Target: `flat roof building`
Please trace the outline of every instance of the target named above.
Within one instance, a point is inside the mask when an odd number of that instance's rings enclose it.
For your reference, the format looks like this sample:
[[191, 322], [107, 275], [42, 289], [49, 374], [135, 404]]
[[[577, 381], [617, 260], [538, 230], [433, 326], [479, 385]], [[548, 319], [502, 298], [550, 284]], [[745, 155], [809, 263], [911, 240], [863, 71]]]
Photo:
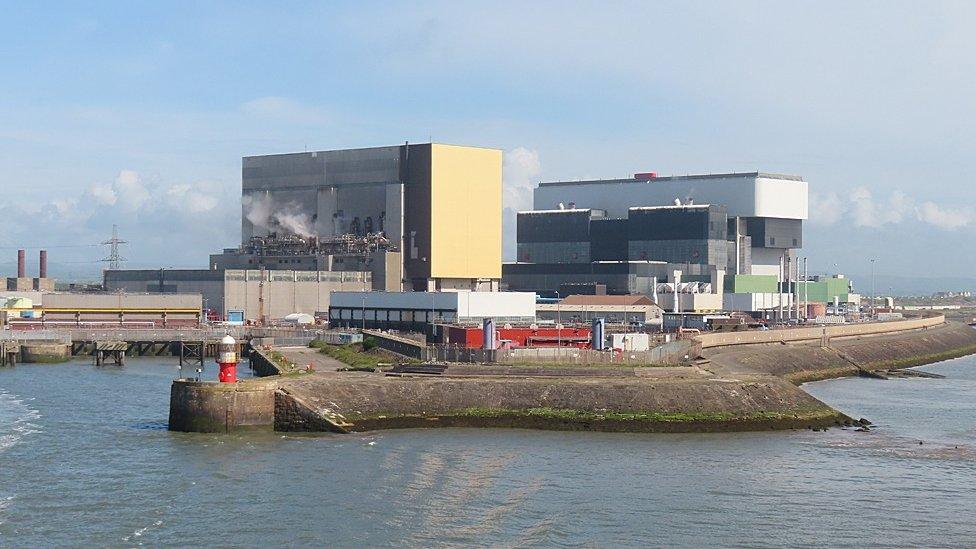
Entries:
[[793, 250], [802, 247], [802, 221], [808, 218], [808, 184], [799, 176], [767, 173], [758, 172], [674, 176], [660, 177], [653, 173], [637, 174], [632, 178], [579, 181], [542, 182], [534, 192], [534, 209], [539, 210], [574, 208], [601, 210], [610, 218], [625, 218], [631, 208], [680, 204], [710, 204], [724, 207], [728, 220], [727, 238], [733, 243], [731, 274], [758, 274], [779, 275], [779, 261], [785, 255], [793, 255]]
[[[382, 289], [399, 289], [423, 291], [446, 289], [494, 290], [501, 276], [501, 240], [502, 154], [501, 150], [430, 143], [422, 144], [243, 157], [242, 174], [242, 251], [256, 239], [291, 236], [315, 240], [306, 256], [325, 253], [342, 255], [378, 249], [398, 253], [397, 285], [385, 284]], [[293, 268], [294, 264], [324, 264], [319, 261], [301, 261], [293, 253], [291, 266], [285, 254], [278, 254], [266, 265], [262, 253], [248, 252], [252, 268]], [[216, 255], [212, 262], [231, 261]], [[264, 247], [280, 247], [273, 242]]]

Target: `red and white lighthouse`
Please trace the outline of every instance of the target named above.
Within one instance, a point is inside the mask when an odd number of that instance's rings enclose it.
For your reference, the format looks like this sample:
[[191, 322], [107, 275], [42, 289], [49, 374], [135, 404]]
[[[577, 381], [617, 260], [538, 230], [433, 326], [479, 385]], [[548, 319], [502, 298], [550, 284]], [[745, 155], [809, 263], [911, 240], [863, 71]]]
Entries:
[[219, 366], [219, 382], [224, 383], [233, 383], [237, 381], [236, 369], [238, 361], [236, 340], [228, 334], [223, 337], [218, 345], [217, 362]]

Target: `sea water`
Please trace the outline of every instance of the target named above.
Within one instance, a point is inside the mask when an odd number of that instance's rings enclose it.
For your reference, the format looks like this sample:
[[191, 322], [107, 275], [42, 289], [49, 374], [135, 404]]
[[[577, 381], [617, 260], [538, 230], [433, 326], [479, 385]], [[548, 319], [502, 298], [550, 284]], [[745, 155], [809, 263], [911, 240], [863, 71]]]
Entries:
[[976, 540], [976, 359], [964, 358], [926, 367], [946, 379], [841, 379], [805, 385], [807, 391], [850, 415], [876, 422], [869, 433], [851, 429], [723, 434], [626, 434], [464, 429], [400, 430], [347, 435], [239, 434], [187, 434], [166, 431], [170, 380], [177, 374], [172, 359], [129, 358], [124, 367], [95, 367], [86, 359], [58, 365], [20, 365], [0, 370], [0, 547], [95, 546], [481, 546], [723, 546], [746, 547], [785, 546], [974, 546]]

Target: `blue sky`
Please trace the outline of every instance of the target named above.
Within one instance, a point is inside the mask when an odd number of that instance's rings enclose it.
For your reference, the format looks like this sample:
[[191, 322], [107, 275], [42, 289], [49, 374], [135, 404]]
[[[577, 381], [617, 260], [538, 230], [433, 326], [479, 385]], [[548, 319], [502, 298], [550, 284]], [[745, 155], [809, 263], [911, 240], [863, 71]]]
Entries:
[[813, 200], [803, 252], [817, 269], [867, 273], [867, 257], [878, 257], [878, 272], [916, 276], [968, 275], [976, 265], [972, 243], [976, 228], [971, 177], [976, 159], [976, 39], [969, 29], [976, 7], [966, 3], [797, 3], [745, 2], [594, 2], [254, 3], [100, 2], [87, 6], [4, 2], [0, 30], [0, 184], [5, 222], [0, 231], [0, 267], [9, 270], [14, 247], [46, 245], [60, 272], [97, 271], [104, 249], [89, 245], [106, 239], [114, 222], [130, 244], [125, 252], [131, 267], [205, 266], [207, 252], [238, 243], [240, 222], [240, 157], [245, 155], [433, 140], [501, 148], [506, 151], [506, 202], [511, 209], [525, 208], [530, 186], [539, 180], [623, 176], [649, 170], [670, 174], [757, 170], [801, 174], [809, 181]]

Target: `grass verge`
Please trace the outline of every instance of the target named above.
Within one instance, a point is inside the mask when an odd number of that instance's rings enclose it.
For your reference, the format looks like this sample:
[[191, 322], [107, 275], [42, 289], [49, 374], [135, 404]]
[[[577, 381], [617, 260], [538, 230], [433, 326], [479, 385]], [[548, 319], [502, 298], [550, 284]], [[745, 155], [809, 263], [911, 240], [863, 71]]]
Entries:
[[355, 343], [344, 345], [335, 345], [325, 344], [319, 348], [319, 352], [348, 365], [344, 370], [361, 371], [375, 371], [381, 363], [390, 363], [390, 358], [379, 353], [363, 351], [363, 344]]

